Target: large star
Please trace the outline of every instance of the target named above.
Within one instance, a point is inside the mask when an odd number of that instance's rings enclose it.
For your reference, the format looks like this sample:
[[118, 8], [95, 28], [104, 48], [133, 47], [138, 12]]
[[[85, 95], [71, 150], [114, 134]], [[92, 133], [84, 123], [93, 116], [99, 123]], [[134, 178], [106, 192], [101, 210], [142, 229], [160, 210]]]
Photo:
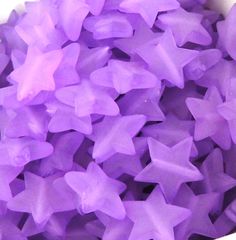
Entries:
[[98, 114], [110, 116], [114, 116], [119, 114], [119, 109], [117, 105], [111, 96], [107, 92], [102, 89], [98, 88], [85, 79], [81, 84], [75, 86], [71, 86], [59, 89], [56, 93], [57, 99], [63, 103], [75, 108], [75, 114], [79, 117], [84, 117], [88, 116], [92, 114]]
[[221, 96], [219, 92], [215, 87], [210, 87], [207, 91], [203, 99], [193, 98], [187, 98], [186, 103], [191, 113], [195, 119], [195, 127], [194, 138], [198, 141], [209, 137], [222, 148], [226, 150], [230, 148], [231, 144], [231, 139], [229, 129], [226, 121], [219, 113], [217, 108], [223, 101]]
[[134, 89], [140, 89], [153, 88], [158, 85], [160, 85], [155, 75], [147, 70], [140, 63], [136, 62], [129, 62], [117, 60], [110, 60], [107, 67], [102, 68], [95, 71], [90, 75], [92, 82], [98, 85], [110, 88], [114, 88], [119, 94], [124, 94]]
[[193, 142], [191, 136], [181, 141], [177, 144], [170, 148], [163, 144], [151, 138], [148, 139], [149, 150], [152, 161], [137, 175], [135, 179], [136, 181], [147, 182], [159, 183], [162, 190], [166, 198], [170, 202], [172, 202], [182, 184], [188, 182], [202, 180], [202, 175], [198, 170], [190, 161], [190, 154]]
[[190, 62], [196, 57], [198, 56], [198, 51], [181, 48], [177, 48], [173, 35], [170, 30], [167, 30], [162, 36], [159, 40], [157, 44], [150, 42], [144, 45], [137, 50], [138, 55], [148, 64], [150, 69], [156, 74], [158, 78], [166, 80], [171, 83], [171, 84], [180, 88], [184, 88], [184, 82], [183, 67]]
[[23, 65], [16, 69], [10, 74], [10, 78], [14, 81], [18, 83], [17, 95], [18, 101], [27, 100], [31, 100], [35, 97], [42, 91], [51, 91], [55, 90], [54, 73], [58, 67], [63, 57], [62, 50], [56, 50], [44, 53], [39, 50], [38, 48], [34, 47], [29, 47], [27, 54], [26, 59]]
[[180, 240], [187, 239], [193, 234], [199, 234], [205, 236], [214, 238], [217, 237], [216, 230], [209, 216], [209, 214], [212, 210], [218, 200], [218, 193], [211, 193], [198, 195], [194, 195], [192, 191], [187, 185], [183, 185], [178, 193], [174, 202], [178, 206], [189, 209], [192, 213], [189, 218], [182, 222], [176, 229], [176, 240]]
[[95, 143], [93, 150], [93, 158], [100, 162], [105, 161], [116, 153], [120, 153], [130, 155], [135, 155], [135, 147], [132, 139], [141, 129], [146, 122], [146, 117], [143, 115], [132, 115], [128, 116], [106, 117], [101, 123], [95, 124], [93, 129], [93, 133], [90, 137]]
[[95, 162], [91, 162], [88, 167], [86, 172], [77, 172], [73, 171], [66, 173], [65, 177], [65, 181], [78, 196], [78, 210], [85, 214], [97, 211], [100, 211], [114, 218], [119, 219], [125, 219], [125, 209], [121, 200], [119, 196], [126, 188], [125, 184], [121, 182], [108, 177], [99, 166]]
[[142, 239], [167, 240], [174, 240], [174, 227], [175, 227], [189, 217], [190, 211], [184, 208], [171, 205], [166, 203], [165, 199], [159, 187], [156, 187], [147, 199], [146, 201], [128, 201], [124, 203], [127, 213], [128, 218], [130, 218], [134, 224], [130, 235], [128, 239], [133, 240], [141, 239], [140, 236], [142, 236]]
[[141, 15], [150, 28], [152, 27], [154, 23], [158, 13], [160, 12], [172, 10], [179, 8], [180, 4], [175, 0], [122, 0], [119, 6], [119, 10], [123, 12], [130, 13], [136, 13]]
[[75, 209], [74, 203], [71, 200], [67, 194], [62, 194], [58, 191], [57, 191], [53, 185], [53, 180], [55, 179], [55, 175], [47, 178], [43, 178], [31, 173], [27, 172], [24, 174], [25, 180], [25, 190], [21, 192], [14, 197], [8, 201], [7, 206], [9, 210], [20, 212], [26, 212], [31, 213], [34, 219], [35, 223], [44, 225], [49, 219], [53, 213], [66, 211]]
[[[158, 18], [157, 25], [159, 27], [163, 30], [170, 28], [173, 33], [175, 39], [178, 46], [183, 46], [185, 43], [190, 42], [202, 45], [209, 45], [211, 42], [211, 37], [207, 30], [203, 27], [201, 23], [203, 19], [203, 15], [196, 13], [188, 12], [182, 8], [178, 8], [177, 10], [169, 12], [165, 14], [161, 14]], [[186, 26], [180, 29], [180, 26], [184, 26], [182, 25]], [[188, 21], [185, 20], [188, 19]]]

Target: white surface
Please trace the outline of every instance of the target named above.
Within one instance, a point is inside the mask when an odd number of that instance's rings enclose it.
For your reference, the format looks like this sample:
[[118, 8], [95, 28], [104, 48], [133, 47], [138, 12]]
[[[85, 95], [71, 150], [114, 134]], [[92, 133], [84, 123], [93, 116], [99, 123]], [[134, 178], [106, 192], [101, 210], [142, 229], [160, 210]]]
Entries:
[[[24, 4], [25, 0], [0, 0], [0, 23], [5, 22], [13, 9], [18, 9], [16, 10], [22, 11], [24, 8]], [[229, 10], [233, 5], [235, 2], [236, 4], [236, 0], [207, 0], [209, 1], [208, 3], [211, 8], [216, 10], [226, 15]], [[236, 240], [236, 234], [234, 234], [221, 238], [218, 239], [220, 240]], [[29, 1], [36, 1], [34, 0], [26, 0]]]

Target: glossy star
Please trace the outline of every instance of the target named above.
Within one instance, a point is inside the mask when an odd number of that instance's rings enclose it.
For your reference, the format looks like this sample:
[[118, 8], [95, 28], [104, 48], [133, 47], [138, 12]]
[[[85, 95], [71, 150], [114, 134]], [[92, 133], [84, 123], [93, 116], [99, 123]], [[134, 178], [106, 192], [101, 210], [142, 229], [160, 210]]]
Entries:
[[119, 109], [117, 105], [111, 96], [105, 91], [96, 87], [88, 81], [84, 80], [80, 85], [72, 86], [67, 87], [59, 89], [56, 93], [57, 99], [63, 103], [75, 108], [75, 114], [79, 117], [83, 117], [88, 116], [92, 114], [98, 114], [110, 116], [114, 116], [119, 114]]
[[75, 41], [79, 38], [83, 24], [84, 20], [88, 14], [90, 9], [89, 8], [88, 4], [87, 4], [82, 0], [63, 0], [60, 2], [59, 11], [61, 22], [61, 24], [67, 36], [71, 41]]
[[74, 209], [74, 205], [68, 195], [59, 193], [53, 185], [54, 176], [46, 178], [43, 178], [28, 172], [26, 172], [24, 176], [25, 178], [25, 190], [21, 192], [14, 197], [8, 201], [7, 206], [9, 210], [20, 212], [26, 212], [31, 213], [34, 220], [36, 224], [40, 224], [44, 225], [49, 219], [53, 213], [66, 211]]
[[[169, 12], [165, 14], [162, 14], [158, 17], [157, 26], [161, 28], [162, 30], [171, 29], [175, 39], [178, 46], [183, 46], [185, 43], [190, 42], [202, 45], [208, 45], [212, 42], [210, 34], [207, 31], [202, 25], [201, 23], [202, 23], [203, 18], [202, 14], [195, 13], [191, 13], [187, 11], [182, 8], [178, 8], [177, 10]], [[180, 29], [180, 26], [185, 26]], [[188, 21], [185, 20], [188, 19]]]
[[149, 43], [139, 48], [137, 52], [140, 57], [146, 62], [151, 70], [156, 74], [159, 79], [164, 79], [171, 83], [171, 84], [180, 88], [184, 88], [184, 82], [183, 67], [190, 62], [196, 57], [198, 56], [198, 51], [181, 48], [177, 48], [173, 35], [170, 30], [167, 30], [162, 36], [159, 40], [157, 44]]
[[175, 227], [189, 217], [190, 211], [184, 208], [178, 207], [173, 205], [167, 204], [163, 195], [159, 187], [156, 187], [147, 199], [146, 201], [128, 201], [124, 203], [127, 213], [128, 218], [134, 223], [131, 233], [128, 239], [131, 240], [143, 239], [164, 240], [174, 240], [174, 227]]
[[194, 137], [196, 141], [198, 141], [209, 137], [222, 148], [226, 150], [230, 148], [231, 144], [231, 139], [229, 129], [226, 121], [219, 113], [217, 109], [219, 105], [223, 102], [220, 94], [218, 90], [214, 87], [208, 89], [203, 99], [191, 98], [187, 98], [186, 103], [191, 113], [195, 119], [195, 128]]
[[61, 50], [56, 50], [45, 53], [41, 52], [38, 48], [34, 47], [29, 47], [27, 54], [26, 59], [23, 65], [16, 69], [10, 74], [10, 78], [14, 81], [18, 83], [17, 95], [18, 101], [27, 100], [31, 100], [35, 97], [42, 91], [53, 91], [55, 88], [55, 84], [53, 75], [60, 63], [63, 55]]
[[180, 240], [187, 239], [193, 234], [199, 234], [205, 236], [214, 238], [217, 237], [216, 230], [209, 216], [209, 214], [212, 210], [215, 205], [216, 201], [218, 201], [218, 194], [214, 193], [203, 194], [199, 195], [195, 195], [192, 191], [187, 185], [183, 185], [178, 193], [174, 202], [178, 206], [189, 209], [191, 213], [190, 217], [181, 223], [176, 229], [176, 240]]
[[125, 184], [116, 180], [109, 178], [98, 165], [93, 162], [91, 162], [88, 167], [86, 172], [68, 172], [65, 176], [65, 180], [70, 187], [78, 194], [78, 210], [85, 214], [97, 211], [100, 211], [116, 219], [124, 219], [125, 215], [125, 210], [122, 202], [119, 196], [126, 188]]
[[157, 84], [157, 79], [155, 75], [145, 69], [141, 64], [133, 62], [128, 62], [116, 60], [110, 60], [107, 67], [102, 68], [95, 71], [90, 75], [92, 82], [98, 85], [110, 88], [114, 88], [119, 94], [124, 94], [134, 89], [139, 89], [154, 88]]
[[141, 15], [150, 28], [152, 27], [154, 23], [158, 13], [160, 12], [172, 10], [179, 8], [180, 4], [175, 0], [122, 0], [119, 6], [119, 10], [128, 13], [136, 13]]
[[42, 158], [44, 158], [48, 156], [53, 152], [53, 148], [51, 144], [47, 142], [39, 141], [24, 137], [23, 138], [11, 139], [7, 139], [0, 142], [0, 157], [1, 155], [0, 165], [7, 165], [16, 167], [20, 167], [26, 165], [28, 162], [41, 159]]
[[161, 96], [159, 87], [154, 88], [145, 90], [134, 90], [128, 93], [121, 98], [119, 99], [118, 103], [120, 110], [121, 114], [126, 115], [138, 114], [142, 114], [146, 116], [148, 122], [149, 121], [163, 121], [165, 118], [164, 114], [161, 109], [159, 105], [159, 100]]
[[111, 157], [116, 153], [120, 153], [128, 155], [135, 155], [135, 147], [132, 139], [141, 129], [146, 122], [146, 117], [143, 115], [131, 115], [122, 117], [121, 116], [113, 117], [107, 117], [101, 122], [94, 125], [93, 133], [90, 137], [95, 143], [93, 150], [93, 158], [100, 162], [104, 161]]
[[190, 161], [190, 154], [193, 142], [190, 137], [181, 141], [177, 144], [170, 148], [163, 144], [151, 138], [148, 139], [148, 142], [151, 159], [151, 163], [146, 166], [135, 178], [136, 181], [148, 182], [159, 183], [162, 190], [166, 198], [170, 202], [172, 202], [182, 184], [188, 182], [197, 181], [202, 179], [202, 175], [194, 165]]

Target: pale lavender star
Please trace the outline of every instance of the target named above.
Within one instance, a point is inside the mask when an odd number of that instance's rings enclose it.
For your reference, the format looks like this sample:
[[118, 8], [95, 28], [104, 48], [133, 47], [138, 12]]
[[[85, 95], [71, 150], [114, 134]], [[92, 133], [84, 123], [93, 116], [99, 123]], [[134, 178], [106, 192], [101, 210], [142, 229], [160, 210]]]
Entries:
[[191, 214], [189, 210], [184, 208], [168, 204], [167, 204], [165, 199], [159, 187], [156, 187], [153, 191], [149, 196], [146, 201], [128, 201], [124, 202], [127, 213], [128, 218], [134, 223], [131, 233], [128, 239], [131, 240], [142, 239], [165, 240], [174, 240], [174, 227], [175, 227], [189, 217], [190, 213]]
[[119, 10], [128, 13], [135, 13], [140, 14], [145, 21], [148, 25], [150, 27], [152, 27], [159, 12], [163, 12], [172, 10], [176, 9], [180, 7], [180, 5], [177, 0], [122, 0], [119, 6]]
[[165, 196], [169, 202], [172, 202], [182, 184], [188, 182], [190, 182], [202, 180], [203, 177], [197, 168], [190, 161], [190, 154], [193, 142], [192, 138], [190, 137], [181, 141], [177, 144], [172, 147], [169, 147], [151, 138], [148, 139], [148, 142], [151, 159], [151, 163], [146, 166], [135, 178], [136, 181], [147, 182], [159, 183], [162, 190]]
[[125, 209], [121, 200], [119, 196], [126, 188], [125, 184], [121, 182], [108, 177], [98, 165], [93, 162], [91, 162], [88, 167], [86, 172], [68, 172], [65, 176], [65, 180], [70, 187], [75, 191], [78, 196], [78, 204], [77, 208], [84, 214], [97, 211], [100, 211], [116, 219], [125, 219]]
[[101, 122], [94, 125], [93, 130], [93, 134], [89, 137], [95, 142], [93, 150], [93, 158], [100, 162], [106, 160], [111, 157], [116, 153], [120, 153], [128, 155], [135, 155], [135, 147], [132, 138], [136, 136], [146, 122], [146, 117], [143, 115], [131, 115], [127, 116], [107, 117]]
[[47, 142], [39, 141], [32, 139], [24, 137], [20, 138], [14, 139], [6, 139], [1, 141], [0, 144], [0, 154], [1, 156], [0, 165], [7, 165], [17, 167], [22, 167], [31, 161], [38, 160], [46, 157], [52, 154], [53, 150], [53, 148], [51, 144]]
[[55, 179], [55, 175], [47, 178], [43, 178], [31, 173], [27, 172], [24, 174], [25, 180], [25, 191], [21, 192], [14, 197], [8, 201], [7, 206], [9, 210], [20, 212], [26, 212], [31, 213], [34, 219], [35, 223], [45, 225], [53, 213], [66, 211], [73, 210], [75, 207], [68, 195], [59, 193], [53, 185], [53, 180]]
[[10, 75], [10, 77], [13, 81], [18, 83], [17, 97], [19, 101], [26, 100], [31, 100], [35, 97], [42, 91], [51, 91], [55, 90], [55, 84], [53, 75], [60, 63], [62, 59], [63, 55], [61, 50], [56, 50], [45, 53], [41, 51], [35, 47], [29, 47], [26, 58], [25, 63], [21, 66], [13, 71]]
[[114, 38], [124, 38], [131, 37], [133, 34], [133, 30], [132, 26], [129, 22], [125, 15], [118, 12], [118, 11], [116, 12], [112, 12], [108, 13], [98, 16], [91, 16], [86, 19], [84, 23], [84, 26], [86, 30], [92, 32], [93, 34], [94, 39], [101, 40], [101, 39]]
[[198, 141], [209, 137], [222, 148], [226, 150], [230, 148], [231, 144], [231, 139], [229, 129], [226, 121], [219, 113], [217, 108], [223, 101], [221, 96], [218, 90], [214, 87], [208, 89], [203, 99], [193, 98], [187, 98], [186, 103], [191, 113], [195, 119], [195, 125], [194, 140]]
[[214, 193], [210, 193], [198, 195], [194, 195], [193, 191], [186, 185], [183, 185], [178, 193], [174, 202], [178, 206], [189, 209], [191, 213], [190, 217], [184, 221], [177, 227], [175, 232], [176, 240], [180, 240], [187, 239], [193, 234], [198, 234], [209, 237], [216, 238], [217, 234], [216, 230], [209, 216], [209, 214], [212, 210], [218, 200], [218, 194]]
[[55, 81], [57, 87], [62, 87], [78, 83], [80, 79], [76, 68], [80, 52], [80, 45], [76, 43], [73, 43], [69, 45], [62, 49], [63, 54], [63, 58], [54, 75]]
[[140, 89], [153, 88], [157, 85], [159, 85], [156, 76], [144, 68], [140, 63], [136, 62], [128, 62], [116, 60], [111, 60], [108, 62], [108, 66], [97, 70], [91, 73], [90, 77], [93, 83], [102, 86], [110, 88], [114, 88], [119, 94], [124, 94], [134, 89]]
[[174, 37], [170, 30], [167, 30], [162, 36], [159, 40], [157, 44], [152, 43], [148, 43], [145, 45], [139, 48], [137, 52], [140, 57], [146, 62], [151, 70], [156, 74], [159, 79], [164, 79], [171, 83], [171, 84], [180, 88], [184, 88], [184, 82], [183, 67], [193, 60], [194, 58], [198, 56], [198, 51], [194, 50], [186, 49], [177, 47], [175, 42]]
[[111, 96], [107, 92], [102, 89], [97, 88], [87, 80], [83, 80], [81, 84], [75, 86], [71, 86], [59, 89], [56, 93], [56, 97], [59, 101], [72, 107], [75, 109], [75, 114], [79, 117], [83, 117], [88, 116], [92, 114], [98, 114], [110, 116], [114, 116], [119, 114], [119, 109], [117, 105]]
[[160, 90], [159, 86], [154, 88], [141, 90], [134, 90], [128, 93], [118, 100], [118, 104], [120, 109], [121, 114], [126, 115], [138, 114], [142, 114], [146, 116], [148, 122], [149, 121], [162, 121], [166, 118], [160, 106], [159, 100], [161, 96]]
[[61, 0], [59, 8], [60, 22], [67, 36], [71, 41], [75, 41], [79, 38], [83, 24], [84, 20], [88, 14], [90, 9], [89, 10], [89, 5], [87, 4], [82, 0]]
[[[201, 23], [202, 23], [203, 17], [201, 14], [189, 12], [185, 10], [182, 8], [178, 8], [177, 10], [169, 12], [165, 14], [161, 14], [158, 18], [157, 25], [159, 27], [163, 30], [165, 30], [169, 28], [173, 33], [176, 42], [178, 46], [183, 46], [185, 43], [190, 42], [202, 45], [207, 45], [211, 44], [212, 38], [211, 40], [211, 36], [203, 26]], [[184, 26], [185, 27], [181, 27], [179, 26]], [[187, 21], [185, 20], [188, 19]]]

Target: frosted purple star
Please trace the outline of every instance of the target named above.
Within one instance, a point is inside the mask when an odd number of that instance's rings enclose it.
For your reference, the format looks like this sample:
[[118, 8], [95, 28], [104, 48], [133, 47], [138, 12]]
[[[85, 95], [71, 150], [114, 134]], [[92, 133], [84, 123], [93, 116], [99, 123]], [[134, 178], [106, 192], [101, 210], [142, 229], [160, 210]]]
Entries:
[[142, 239], [167, 240], [174, 240], [174, 232], [173, 228], [175, 227], [189, 217], [190, 213], [188, 209], [183, 208], [172, 205], [166, 203], [165, 199], [159, 187], [156, 187], [153, 191], [149, 196], [146, 201], [128, 201], [124, 203], [127, 213], [128, 218], [130, 218], [134, 224], [130, 235], [128, 239], [131, 240], [139, 239], [142, 235]]
[[159, 79], [164, 79], [171, 83], [171, 84], [180, 88], [184, 88], [184, 82], [183, 67], [190, 62], [196, 57], [198, 56], [198, 51], [181, 48], [177, 48], [173, 35], [170, 30], [167, 30], [159, 40], [158, 44], [148, 43], [140, 48], [137, 52], [140, 57], [144, 59], [144, 60], [149, 66], [152, 71], [156, 74]]
[[[149, 137], [148, 141], [149, 149], [152, 162], [145, 167], [135, 178], [136, 181], [148, 182], [159, 183], [162, 190], [165, 196], [169, 202], [172, 202], [180, 187], [183, 183], [201, 180], [203, 178], [201, 174], [198, 170], [190, 161], [190, 154], [193, 142], [191, 138], [187, 138], [181, 141], [177, 144], [170, 148], [163, 144]], [[171, 176], [171, 179], [168, 177]]]
[[65, 174], [65, 179], [67, 183], [78, 195], [78, 204], [77, 209], [83, 213], [88, 213], [96, 211], [100, 211], [114, 218], [119, 219], [123, 219], [125, 216], [125, 210], [122, 202], [119, 196], [126, 188], [125, 184], [116, 180], [109, 178], [98, 165], [93, 162], [89, 164], [86, 172], [69, 172]]

